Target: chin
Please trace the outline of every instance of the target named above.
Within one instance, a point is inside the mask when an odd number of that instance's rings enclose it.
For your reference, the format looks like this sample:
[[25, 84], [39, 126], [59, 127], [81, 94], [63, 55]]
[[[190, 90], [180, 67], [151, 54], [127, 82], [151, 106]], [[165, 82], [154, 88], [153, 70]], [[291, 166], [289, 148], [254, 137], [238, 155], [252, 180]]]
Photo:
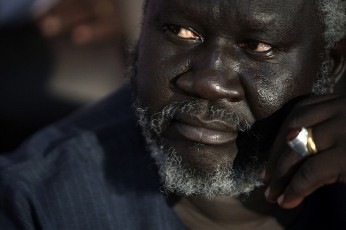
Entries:
[[[237, 197], [241, 195], [246, 195], [255, 189], [263, 185], [260, 179], [260, 172], [264, 169], [263, 165], [255, 161], [247, 163], [245, 168], [239, 169], [233, 167], [233, 162], [236, 154], [221, 155], [216, 152], [212, 151], [214, 148], [196, 143], [190, 145], [183, 151], [179, 145], [175, 146], [164, 144], [159, 144], [152, 140], [148, 142], [151, 153], [159, 169], [159, 173], [163, 185], [167, 193], [172, 193], [185, 197], [197, 195], [201, 195], [208, 198], [212, 198], [225, 195], [230, 196]], [[191, 148], [192, 152], [189, 151]]]
[[171, 140], [167, 139], [164, 149], [166, 149], [166, 154], [168, 149], [174, 150], [176, 156], [180, 158], [185, 168], [195, 171], [196, 174], [205, 175], [209, 174], [216, 170], [228, 171], [232, 170], [234, 160], [237, 154], [237, 148], [235, 143], [230, 144], [218, 145], [207, 145], [207, 144], [190, 141], [183, 140]]

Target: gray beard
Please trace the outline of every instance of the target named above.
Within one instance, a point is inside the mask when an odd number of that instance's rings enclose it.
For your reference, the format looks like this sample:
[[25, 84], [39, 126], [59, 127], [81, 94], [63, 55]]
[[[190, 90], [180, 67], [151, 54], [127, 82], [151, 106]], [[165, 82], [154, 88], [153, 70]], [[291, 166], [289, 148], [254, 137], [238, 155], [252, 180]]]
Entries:
[[[147, 109], [140, 106], [140, 101], [138, 98], [135, 104], [139, 123], [141, 127], [150, 152], [158, 167], [162, 183], [166, 191], [180, 195], [186, 196], [197, 195], [202, 195], [210, 198], [223, 195], [229, 195], [235, 197], [242, 195], [247, 195], [256, 188], [263, 185], [260, 174], [265, 167], [265, 162], [260, 161], [254, 157], [245, 163], [246, 168], [236, 169], [231, 165], [227, 168], [217, 166], [212, 170], [207, 173], [201, 173], [192, 167], [184, 163], [182, 158], [173, 147], [168, 147], [161, 133], [166, 123], [177, 115], [185, 113], [189, 114], [199, 108], [197, 101], [190, 101], [172, 104], [167, 106], [159, 113], [155, 114], [150, 117], [146, 112]], [[224, 119], [228, 119], [238, 126], [238, 131], [245, 131], [251, 128], [251, 124], [241, 119], [241, 117], [231, 112], [219, 107], [209, 108], [210, 117], [215, 117]], [[319, 95], [328, 93], [331, 89], [330, 83], [328, 79], [329, 72], [328, 67], [328, 62], [324, 62], [321, 67], [320, 72], [316, 78], [312, 90], [312, 94]], [[136, 69], [134, 67], [130, 73], [130, 78], [134, 83]], [[135, 90], [136, 86], [132, 82]]]
[[[252, 158], [251, 161], [246, 163], [246, 167], [242, 169], [235, 169], [230, 164], [227, 168], [217, 165], [211, 170], [202, 173], [191, 165], [187, 165], [173, 147], [167, 146], [164, 138], [161, 134], [164, 126], [173, 118], [182, 114], [192, 114], [201, 109], [198, 101], [184, 101], [186, 102], [176, 103], [167, 106], [159, 113], [157, 113], [150, 117], [146, 113], [146, 109], [141, 108], [137, 102], [137, 112], [140, 126], [141, 126], [149, 149], [159, 169], [159, 173], [164, 187], [166, 191], [184, 196], [201, 195], [211, 198], [216, 196], [225, 195], [238, 196], [247, 194], [256, 188], [263, 185], [260, 178], [260, 174], [264, 167], [264, 163], [259, 162], [256, 158]], [[209, 117], [228, 120], [237, 125], [239, 131], [244, 131], [249, 130], [252, 124], [243, 119], [238, 115], [219, 106], [212, 106], [207, 108]]]
[[[333, 87], [328, 77], [331, 71], [331, 62], [328, 60], [323, 62], [320, 68], [320, 71], [315, 80], [312, 89], [312, 93], [315, 95], [322, 95], [330, 93], [334, 92], [333, 91]], [[322, 55], [325, 55], [326, 57], [327, 53], [326, 53]]]

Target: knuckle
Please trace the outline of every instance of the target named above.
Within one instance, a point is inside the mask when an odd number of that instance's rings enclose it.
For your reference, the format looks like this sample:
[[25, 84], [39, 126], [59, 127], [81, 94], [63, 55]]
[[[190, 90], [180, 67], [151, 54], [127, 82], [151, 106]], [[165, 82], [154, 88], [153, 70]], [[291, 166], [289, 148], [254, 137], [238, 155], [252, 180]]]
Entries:
[[300, 181], [302, 181], [302, 183], [310, 183], [315, 180], [316, 180], [316, 175], [318, 171], [316, 171], [316, 164], [314, 160], [312, 159], [309, 160], [311, 161], [307, 161], [305, 162], [307, 163], [303, 164], [298, 173], [300, 178]]

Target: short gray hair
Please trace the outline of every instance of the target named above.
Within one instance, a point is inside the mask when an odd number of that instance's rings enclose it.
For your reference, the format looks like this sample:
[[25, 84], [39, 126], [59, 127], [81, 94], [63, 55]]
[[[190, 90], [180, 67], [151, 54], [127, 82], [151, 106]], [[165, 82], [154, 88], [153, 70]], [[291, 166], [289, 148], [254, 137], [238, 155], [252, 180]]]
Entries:
[[326, 48], [330, 49], [334, 47], [335, 43], [339, 41], [346, 36], [346, 0], [316, 0], [320, 11], [322, 15], [321, 16], [324, 22], [325, 29], [324, 33], [324, 37], [326, 44]]

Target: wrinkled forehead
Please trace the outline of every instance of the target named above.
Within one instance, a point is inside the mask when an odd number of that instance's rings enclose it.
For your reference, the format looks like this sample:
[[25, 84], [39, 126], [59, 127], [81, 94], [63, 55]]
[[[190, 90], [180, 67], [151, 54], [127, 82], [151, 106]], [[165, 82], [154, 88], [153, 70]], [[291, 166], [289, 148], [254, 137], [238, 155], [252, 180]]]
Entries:
[[220, 22], [225, 22], [236, 19], [236, 20], [257, 23], [261, 25], [265, 23], [274, 23], [280, 20], [281, 24], [285, 23], [294, 23], [298, 20], [310, 20], [319, 18], [319, 14], [317, 8], [316, 0], [149, 0], [148, 10], [149, 16], [160, 11], [163, 14], [168, 12], [171, 13], [184, 14], [196, 18], [204, 19], [208, 21], [213, 20]]

